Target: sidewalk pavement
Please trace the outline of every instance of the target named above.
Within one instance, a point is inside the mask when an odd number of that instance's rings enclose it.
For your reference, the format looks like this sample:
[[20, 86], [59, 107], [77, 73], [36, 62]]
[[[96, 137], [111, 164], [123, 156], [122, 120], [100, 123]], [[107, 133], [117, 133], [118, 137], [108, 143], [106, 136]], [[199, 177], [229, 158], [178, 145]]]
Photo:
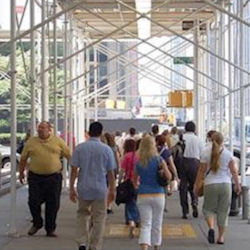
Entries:
[[[17, 235], [8, 236], [9, 226], [8, 226], [10, 215], [10, 195], [5, 195], [0, 198], [0, 250], [78, 250], [77, 246], [74, 240], [75, 231], [76, 205], [69, 201], [67, 192], [63, 192], [61, 202], [61, 206], [57, 222], [57, 238], [46, 238], [44, 229], [42, 229], [34, 236], [28, 236], [27, 232], [31, 224], [31, 219], [27, 203], [27, 186], [17, 190]], [[230, 218], [228, 228], [224, 245], [210, 244], [206, 240], [207, 228], [201, 213], [201, 207], [202, 201], [200, 201], [199, 218], [193, 218], [189, 216], [188, 220], [181, 219], [181, 211], [178, 199], [178, 195], [176, 192], [173, 196], [169, 197], [167, 202], [168, 212], [164, 215], [163, 238], [162, 250], [210, 250], [208, 249], [219, 250], [223, 249], [230, 250], [249, 250], [250, 240], [250, 225], [239, 217]], [[103, 245], [103, 250], [131, 250], [139, 249], [137, 236], [133, 239], [128, 239], [128, 229], [124, 224], [124, 205], [118, 207], [114, 204], [114, 213], [108, 216], [105, 234], [106, 234]]]

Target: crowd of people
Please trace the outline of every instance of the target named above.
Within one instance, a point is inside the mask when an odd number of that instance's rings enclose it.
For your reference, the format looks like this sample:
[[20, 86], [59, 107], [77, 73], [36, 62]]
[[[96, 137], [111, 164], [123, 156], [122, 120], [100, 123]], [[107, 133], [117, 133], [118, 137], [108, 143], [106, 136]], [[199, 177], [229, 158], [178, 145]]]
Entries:
[[[135, 227], [140, 227], [139, 242], [140, 250], [146, 250], [152, 245], [155, 250], [159, 250], [162, 243], [162, 227], [164, 211], [167, 211], [166, 202], [167, 198], [178, 186], [182, 219], [187, 219], [192, 207], [192, 215], [195, 219], [199, 216], [198, 203], [198, 195], [201, 188], [200, 183], [204, 183], [204, 202], [202, 210], [208, 226], [208, 243], [215, 243], [215, 226], [217, 222], [218, 230], [217, 244], [224, 244], [224, 235], [227, 224], [232, 192], [232, 179], [235, 191], [239, 195], [241, 189], [238, 179], [238, 173], [232, 155], [223, 145], [223, 137], [221, 133], [212, 130], [207, 133], [207, 143], [203, 143], [196, 134], [196, 127], [194, 122], [190, 121], [185, 124], [185, 131], [179, 131], [175, 126], [170, 131], [166, 130], [160, 133], [158, 125], [153, 125], [152, 130], [139, 136], [134, 128], [128, 128], [128, 135], [117, 131], [114, 135], [103, 131], [103, 125], [98, 122], [91, 122], [88, 133], [88, 139], [75, 147], [71, 156], [69, 148], [63, 140], [51, 132], [51, 126], [50, 122], [42, 121], [37, 128], [38, 135], [27, 139], [23, 146], [19, 170], [20, 172], [19, 178], [22, 184], [25, 179], [25, 169], [28, 169], [28, 176], [29, 194], [28, 203], [32, 217], [33, 225], [27, 233], [31, 236], [43, 227], [43, 219], [41, 213], [41, 205], [45, 202], [45, 227], [48, 237], [56, 237], [56, 219], [60, 204], [60, 197], [62, 182], [62, 169], [61, 158], [65, 157], [70, 161], [71, 169], [69, 198], [72, 202], [78, 203], [77, 216], [77, 242], [80, 250], [102, 250], [102, 241], [105, 228], [105, 221], [108, 214], [112, 214], [116, 192], [116, 185], [128, 180], [133, 183], [136, 195], [125, 203], [125, 211], [124, 222], [129, 226], [129, 237], [133, 238]], [[169, 182], [168, 186], [162, 186], [158, 180], [159, 171]], [[77, 179], [77, 188], [74, 186]]]

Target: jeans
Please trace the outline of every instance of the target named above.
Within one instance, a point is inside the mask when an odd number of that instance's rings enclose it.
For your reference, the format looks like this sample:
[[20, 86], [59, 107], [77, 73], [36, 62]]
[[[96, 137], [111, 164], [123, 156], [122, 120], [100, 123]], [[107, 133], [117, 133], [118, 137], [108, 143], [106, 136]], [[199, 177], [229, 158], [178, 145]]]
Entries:
[[131, 201], [125, 204], [125, 217], [126, 223], [129, 221], [134, 221], [136, 223], [140, 222], [139, 221], [139, 212], [136, 202], [136, 200], [131, 200]]

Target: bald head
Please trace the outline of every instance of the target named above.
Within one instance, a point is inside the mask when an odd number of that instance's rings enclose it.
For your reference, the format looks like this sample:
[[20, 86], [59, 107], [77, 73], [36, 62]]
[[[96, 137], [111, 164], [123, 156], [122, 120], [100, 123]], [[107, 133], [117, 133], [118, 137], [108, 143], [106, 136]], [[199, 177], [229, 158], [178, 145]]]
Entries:
[[42, 121], [38, 126], [37, 130], [39, 138], [41, 139], [45, 139], [49, 138], [51, 130], [51, 128], [50, 123], [46, 121]]

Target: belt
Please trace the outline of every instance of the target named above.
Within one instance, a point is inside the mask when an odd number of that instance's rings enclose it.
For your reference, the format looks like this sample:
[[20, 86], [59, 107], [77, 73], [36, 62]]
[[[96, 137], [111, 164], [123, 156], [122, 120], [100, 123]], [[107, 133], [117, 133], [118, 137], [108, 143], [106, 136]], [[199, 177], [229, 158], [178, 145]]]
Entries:
[[31, 171], [29, 171], [29, 174], [37, 176], [46, 177], [53, 176], [54, 175], [61, 174], [61, 171], [56, 172], [48, 174], [38, 174]]

